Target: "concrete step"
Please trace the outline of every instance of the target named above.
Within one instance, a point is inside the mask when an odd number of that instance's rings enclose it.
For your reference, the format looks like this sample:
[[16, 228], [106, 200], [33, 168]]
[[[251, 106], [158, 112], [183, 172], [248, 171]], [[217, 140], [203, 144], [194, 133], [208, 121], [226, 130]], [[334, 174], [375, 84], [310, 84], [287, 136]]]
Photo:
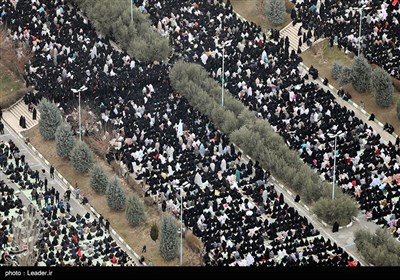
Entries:
[[32, 120], [32, 117], [30, 111], [26, 112], [23, 107], [19, 106], [17, 106], [12, 109], [12, 110], [9, 111], [18, 119], [21, 117], [19, 116], [24, 116], [26, 120], [27, 129], [33, 127], [36, 123], [36, 121]]
[[6, 123], [10, 125], [16, 132], [20, 132], [24, 130], [23, 128], [19, 126], [19, 117], [18, 119], [9, 111], [4, 111], [3, 114], [3, 118]]
[[[4, 117], [5, 119], [13, 128], [14, 129], [19, 132], [24, 130], [29, 129], [37, 125], [38, 124], [38, 120], [40, 116], [39, 112], [37, 112], [37, 119], [35, 120], [32, 119], [32, 113], [28, 111], [28, 106], [22, 101], [24, 100], [20, 100], [19, 102], [15, 104], [8, 110], [4, 112]], [[23, 128], [19, 126], [19, 120], [21, 116], [24, 116], [26, 120], [26, 129], [23, 129]]]
[[[291, 22], [281, 30], [280, 35], [283, 38], [288, 37], [289, 39], [290, 44], [290, 48], [295, 50], [296, 52], [298, 48], [299, 35], [298, 34], [299, 29], [302, 24], [298, 23], [293, 26]], [[306, 51], [309, 47], [304, 41], [300, 48], [302, 52]], [[316, 40], [314, 36], [312, 36], [311, 41], [312, 43]], [[303, 29], [302, 30], [302, 34], [308, 31], [309, 30]], [[323, 40], [324, 39], [319, 39], [315, 42], [319, 42]], [[314, 35], [313, 32], [312, 35]]]
[[32, 119], [31, 113], [27, 110], [21, 106], [19, 105], [20, 106], [15, 106], [10, 112], [16, 116], [19, 119], [20, 116], [24, 116], [26, 119], [27, 128], [35, 125], [35, 121], [33, 120]]

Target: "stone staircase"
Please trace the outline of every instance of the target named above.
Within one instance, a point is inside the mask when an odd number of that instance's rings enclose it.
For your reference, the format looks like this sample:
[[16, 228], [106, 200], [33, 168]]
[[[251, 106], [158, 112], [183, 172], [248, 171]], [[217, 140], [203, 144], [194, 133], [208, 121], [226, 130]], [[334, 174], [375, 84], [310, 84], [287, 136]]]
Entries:
[[[291, 21], [288, 25], [283, 28], [280, 32], [280, 37], [284, 38], [287, 36], [289, 37], [290, 47], [290, 49], [294, 49], [297, 53], [299, 37], [298, 34], [299, 29], [302, 24], [303, 23], [298, 23], [293, 26], [292, 22]], [[309, 47], [304, 41], [300, 48], [302, 52], [306, 51]], [[311, 37], [311, 42], [316, 43], [323, 41], [325, 39], [319, 39], [315, 41], [315, 37]], [[302, 34], [308, 31], [302, 28]]]
[[[38, 124], [38, 121], [40, 117], [38, 110], [37, 111], [37, 116], [36, 120], [32, 120], [32, 113], [28, 111], [28, 106], [24, 103], [23, 99], [19, 100], [19, 101], [3, 112], [3, 117], [5, 121], [6, 122], [17, 132], [21, 132], [30, 129]], [[21, 115], [25, 117], [26, 121], [26, 129], [22, 128], [19, 124], [19, 120]]]

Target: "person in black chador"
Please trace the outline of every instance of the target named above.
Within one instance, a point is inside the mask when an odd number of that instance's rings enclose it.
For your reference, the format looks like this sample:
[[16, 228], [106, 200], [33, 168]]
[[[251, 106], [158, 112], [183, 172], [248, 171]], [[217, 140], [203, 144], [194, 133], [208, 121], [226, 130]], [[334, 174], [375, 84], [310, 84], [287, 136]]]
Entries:
[[36, 108], [33, 108], [32, 115], [32, 119], [35, 120], [36, 120], [37, 116], [37, 112]]
[[339, 225], [337, 221], [335, 221], [333, 225], [332, 232], [338, 232], [339, 230]]

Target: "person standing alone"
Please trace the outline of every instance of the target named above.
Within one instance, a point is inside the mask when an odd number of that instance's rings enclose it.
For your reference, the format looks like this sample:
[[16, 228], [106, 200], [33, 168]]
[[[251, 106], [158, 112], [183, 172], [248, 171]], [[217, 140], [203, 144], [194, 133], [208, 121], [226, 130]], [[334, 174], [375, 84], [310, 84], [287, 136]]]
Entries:
[[54, 172], [55, 170], [53, 166], [51, 164], [50, 171], [50, 178], [53, 179], [54, 179]]

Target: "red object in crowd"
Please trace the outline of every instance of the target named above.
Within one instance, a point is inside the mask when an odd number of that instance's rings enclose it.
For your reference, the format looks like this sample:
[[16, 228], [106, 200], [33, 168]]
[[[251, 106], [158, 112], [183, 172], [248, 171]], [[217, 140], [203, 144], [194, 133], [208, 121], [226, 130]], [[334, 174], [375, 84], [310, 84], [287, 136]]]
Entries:
[[395, 6], [398, 2], [398, 0], [393, 0], [392, 5]]
[[80, 257], [82, 257], [82, 251], [80, 247], [77, 252], [77, 255]]
[[117, 259], [115, 255], [112, 257], [112, 258], [111, 262], [115, 264], [117, 261]]
[[78, 242], [78, 238], [76, 234], [73, 235], [73, 239], [77, 244]]
[[348, 261], [349, 268], [350, 267], [355, 267], [358, 265], [353, 261]]

